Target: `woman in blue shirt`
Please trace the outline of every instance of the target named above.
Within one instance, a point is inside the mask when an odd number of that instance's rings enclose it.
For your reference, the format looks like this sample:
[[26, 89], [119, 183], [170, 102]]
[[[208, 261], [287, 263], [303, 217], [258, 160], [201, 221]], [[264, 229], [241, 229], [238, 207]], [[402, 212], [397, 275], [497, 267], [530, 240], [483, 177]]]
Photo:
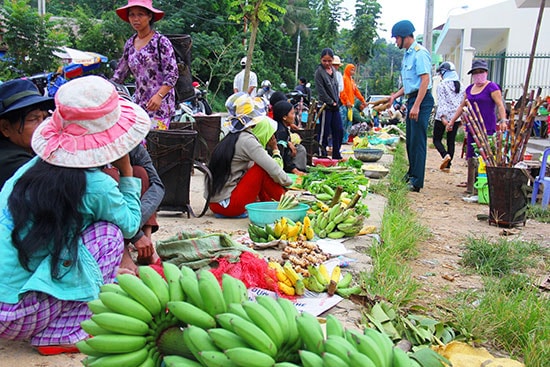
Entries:
[[[117, 273], [124, 247], [124, 238], [132, 238], [139, 229], [141, 216], [140, 205], [140, 180], [133, 177], [128, 153], [143, 140], [150, 128], [150, 120], [146, 112], [138, 106], [120, 98], [112, 84], [96, 75], [73, 80], [62, 86], [56, 94], [56, 109], [52, 116], [37, 127], [32, 138], [32, 148], [38, 155], [22, 167], [6, 182], [0, 193], [0, 255], [4, 262], [0, 270], [0, 338], [15, 340], [27, 340], [43, 354], [54, 354], [78, 351], [73, 344], [88, 337], [79, 324], [91, 316], [86, 302], [97, 298], [101, 284], [112, 282]], [[121, 175], [119, 184], [99, 168], [108, 163], [119, 169]]]

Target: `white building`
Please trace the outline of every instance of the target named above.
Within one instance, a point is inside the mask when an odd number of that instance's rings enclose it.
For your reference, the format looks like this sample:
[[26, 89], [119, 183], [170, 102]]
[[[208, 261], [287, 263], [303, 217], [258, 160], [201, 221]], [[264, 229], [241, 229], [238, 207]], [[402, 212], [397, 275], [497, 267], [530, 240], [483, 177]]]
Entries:
[[[466, 85], [470, 85], [470, 77], [467, 73], [471, 66], [472, 59], [476, 57], [486, 59], [490, 66], [489, 79], [500, 84], [504, 91], [508, 92], [507, 99], [517, 99], [522, 95], [539, 12], [540, 0], [503, 0], [505, 1], [487, 7], [449, 16], [434, 48], [435, 53], [443, 55], [443, 60], [454, 62], [462, 82]], [[542, 18], [531, 76], [529, 83], [529, 91], [541, 87], [543, 96], [550, 95], [550, 13], [546, 13]], [[550, 2], [546, 0], [546, 7], [550, 6]]]

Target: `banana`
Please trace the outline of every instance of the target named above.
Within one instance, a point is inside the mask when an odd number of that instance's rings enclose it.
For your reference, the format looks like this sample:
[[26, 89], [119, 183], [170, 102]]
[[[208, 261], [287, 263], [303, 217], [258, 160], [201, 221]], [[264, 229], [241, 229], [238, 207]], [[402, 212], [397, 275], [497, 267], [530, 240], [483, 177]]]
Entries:
[[272, 314], [264, 307], [260, 304], [256, 302], [250, 301], [246, 301], [242, 304], [244, 309], [253, 323], [265, 332], [273, 341], [279, 350], [285, 340], [284, 336], [284, 332], [282, 326]]
[[304, 279], [302, 275], [297, 273], [294, 268], [291, 262], [287, 260], [283, 266], [283, 269], [285, 274], [290, 281], [293, 287], [294, 286], [295, 286], [297, 281], [300, 279]]
[[347, 288], [342, 288], [338, 287], [336, 291], [336, 293], [340, 296], [344, 298], [348, 298], [352, 295], [360, 294], [362, 292], [362, 288], [359, 286], [355, 286]]
[[354, 351], [348, 354], [350, 362], [350, 366], [372, 367], [378, 367], [368, 356], [358, 351]]
[[[236, 314], [227, 312], [229, 313], [227, 313], [219, 314], [215, 317], [218, 324], [218, 325], [227, 330], [234, 332], [234, 329], [232, 323], [231, 325], [231, 320], [236, 317], [241, 317]], [[243, 308], [243, 310], [242, 311], [246, 313]], [[236, 304], [231, 304], [234, 305]]]
[[195, 358], [202, 364], [202, 358], [199, 352], [208, 351], [220, 351], [216, 345], [214, 344], [212, 339], [206, 330], [192, 325], [190, 325], [183, 329], [183, 340], [186, 345], [189, 349]]
[[235, 315], [230, 321], [230, 323], [233, 327], [233, 331], [244, 339], [251, 347], [272, 357], [276, 356], [278, 350], [277, 346], [270, 337], [259, 327], [253, 323]]
[[163, 360], [166, 367], [199, 367], [203, 366], [200, 363], [190, 359], [183, 357], [175, 355], [166, 355], [168, 356], [164, 356]]
[[392, 356], [392, 367], [411, 367], [411, 359], [406, 352], [401, 349], [398, 347], [393, 347]]
[[115, 312], [121, 314], [133, 317], [147, 323], [151, 322], [153, 317], [149, 311], [142, 305], [133, 299], [127, 296], [112, 292], [101, 292], [99, 295], [100, 300], [110, 309]]
[[120, 286], [126, 292], [134, 299], [141, 304], [154, 316], [160, 314], [163, 309], [156, 294], [139, 278], [130, 274], [119, 274], [116, 278]]
[[352, 337], [355, 342], [357, 350], [371, 359], [377, 367], [389, 367], [390, 365], [385, 352], [382, 351], [382, 346], [378, 345], [373, 339], [364, 335], [358, 334], [353, 334]]
[[168, 283], [164, 279], [155, 269], [149, 266], [138, 266], [139, 275], [140, 279], [154, 292], [158, 299], [163, 309], [170, 299]]
[[126, 353], [132, 352], [144, 348], [147, 342], [146, 338], [142, 336], [115, 334], [106, 334], [102, 335], [98, 335], [88, 339], [86, 342], [88, 346], [98, 352], [109, 354]]
[[164, 273], [169, 290], [169, 301], [185, 301], [185, 296], [181, 287], [180, 280], [182, 274], [180, 270], [177, 265], [167, 262], [162, 263]]
[[108, 334], [112, 334], [112, 332], [99, 326], [96, 322], [91, 320], [92, 319], [87, 319], [82, 321], [80, 325], [83, 330], [89, 334], [94, 336], [97, 335]]
[[237, 365], [230, 360], [227, 355], [222, 352], [218, 351], [203, 351], [198, 353], [201, 356], [202, 362], [205, 366], [210, 367], [237, 367]]
[[327, 237], [333, 239], [339, 239], [344, 237], [345, 235], [346, 237], [346, 233], [341, 231], [334, 231], [334, 229], [333, 227], [329, 233], [329, 228], [327, 225]]
[[225, 351], [225, 353], [229, 358], [233, 362], [238, 366], [249, 367], [271, 367], [276, 363], [272, 356], [263, 352], [256, 350], [248, 348], [233, 348]]
[[105, 312], [112, 312], [112, 310], [107, 307], [100, 299], [97, 299], [90, 301], [87, 303], [88, 307], [93, 314], [99, 314]]
[[352, 274], [348, 272], [349, 273], [344, 274], [341, 280], [338, 282], [337, 287], [338, 288], [348, 288], [351, 284], [352, 278]]
[[133, 317], [112, 312], [106, 312], [104, 313], [92, 315], [91, 318], [94, 322], [102, 328], [113, 332], [128, 335], [146, 335], [150, 329], [147, 323]]
[[315, 277], [311, 275], [308, 277], [303, 278], [303, 282], [306, 288], [314, 292], [320, 293], [324, 292], [325, 288], [325, 286], [320, 283], [319, 282], [316, 277]]
[[285, 313], [278, 302], [273, 298], [269, 296], [265, 295], [260, 295], [256, 297], [256, 302], [262, 306], [273, 316], [277, 323], [280, 327], [284, 334], [284, 338], [287, 342], [289, 337], [288, 330], [289, 326], [288, 325], [288, 321]]
[[296, 319], [298, 330], [301, 337], [307, 350], [314, 352], [320, 355], [325, 351], [323, 342], [324, 338], [323, 332], [319, 323], [316, 317], [311, 314], [306, 312], [302, 312]]
[[244, 309], [241, 303], [232, 303], [228, 305], [228, 312], [239, 316], [249, 321], [251, 321], [247, 313]]
[[279, 362], [274, 364], [273, 367], [300, 367], [300, 366], [291, 362]]
[[233, 303], [241, 303], [248, 299], [248, 295], [245, 284], [239, 279], [235, 278], [228, 274], [224, 273], [222, 276], [222, 291], [223, 295], [226, 305]]
[[279, 280], [278, 285], [279, 291], [283, 292], [285, 294], [290, 296], [294, 296], [295, 294], [295, 288], [284, 283], [280, 281]]
[[137, 367], [147, 359], [148, 353], [147, 349], [144, 348], [128, 353], [111, 355], [100, 357], [87, 365], [90, 367], [119, 367], [123, 366], [128, 367]]
[[137, 367], [156, 367], [157, 363], [153, 358], [154, 357], [148, 356], [144, 362]]
[[208, 330], [208, 332], [213, 341], [216, 346], [222, 350], [226, 350], [231, 348], [242, 347], [247, 348], [249, 347], [245, 340], [233, 332], [223, 328], [213, 328]]
[[328, 314], [326, 317], [326, 328], [327, 338], [333, 336], [345, 337], [344, 329], [342, 323], [332, 314]]
[[357, 350], [354, 345], [347, 341], [344, 337], [334, 335], [330, 335], [325, 341], [325, 351], [329, 353], [333, 354], [339, 357], [343, 360], [349, 365], [350, 363], [348, 353], [350, 353]]
[[324, 367], [337, 367], [348, 366], [349, 364], [344, 360], [338, 356], [337, 355], [330, 353], [326, 352], [322, 354], [323, 364]]
[[338, 282], [340, 281], [341, 273], [341, 269], [339, 265], [336, 265], [333, 270], [330, 277], [330, 282], [327, 288], [327, 292], [329, 296], [331, 296], [335, 293], [338, 286]]
[[374, 340], [376, 344], [380, 347], [384, 356], [386, 362], [385, 366], [390, 367], [393, 356], [393, 343], [391, 339], [387, 335], [380, 332], [374, 329], [368, 327], [364, 329], [364, 335], [371, 338], [371, 340]]
[[82, 340], [78, 342], [74, 345], [79, 349], [80, 352], [89, 356], [100, 357], [108, 354], [109, 353], [100, 352], [91, 347], [87, 342], [87, 340]]
[[317, 267], [313, 265], [308, 265], [308, 271], [310, 275], [311, 276], [315, 277], [319, 284], [320, 284], [324, 287], [329, 284], [330, 279], [328, 275], [327, 274], [325, 278], [325, 275], [321, 274], [320, 270], [318, 269], [321, 267]]
[[300, 359], [302, 363], [303, 367], [318, 367], [323, 366], [323, 360], [321, 356], [315, 353], [308, 350], [300, 350], [299, 353]]
[[297, 295], [300, 296], [304, 295], [305, 291], [305, 287], [304, 280], [302, 279], [298, 279], [294, 287], [296, 296]]
[[321, 283], [325, 285], [328, 285], [330, 281], [330, 277], [328, 273], [328, 269], [327, 269], [325, 264], [324, 263], [320, 263], [318, 267], [319, 274], [322, 276], [322, 280]]
[[106, 283], [108, 284], [104, 284], [100, 287], [100, 291], [103, 292], [112, 292], [120, 294], [127, 296], [129, 296], [118, 284], [114, 283]]
[[222, 290], [220, 285], [217, 279], [213, 273], [206, 269], [202, 269], [198, 274], [198, 284], [201, 297], [204, 303], [202, 308], [212, 316], [222, 313], [226, 313], [227, 309]]
[[174, 315], [177, 319], [187, 324], [196, 326], [205, 329], [213, 328], [216, 327], [216, 320], [211, 315], [206, 312], [192, 304], [184, 301], [177, 301], [173, 302], [168, 302], [167, 306], [170, 313]]
[[182, 266], [181, 269], [182, 276], [180, 279], [180, 284], [185, 295], [187, 301], [202, 309], [204, 304], [204, 302], [201, 296], [199, 289], [197, 276], [194, 270], [186, 266]]
[[[287, 334], [287, 345], [293, 345], [300, 339], [300, 335], [297, 327], [296, 318], [299, 314], [298, 311], [294, 305], [290, 300], [280, 297], [276, 301], [282, 310], [286, 319], [286, 325], [285, 330]], [[258, 300], [260, 302], [268, 303], [270, 301]]]

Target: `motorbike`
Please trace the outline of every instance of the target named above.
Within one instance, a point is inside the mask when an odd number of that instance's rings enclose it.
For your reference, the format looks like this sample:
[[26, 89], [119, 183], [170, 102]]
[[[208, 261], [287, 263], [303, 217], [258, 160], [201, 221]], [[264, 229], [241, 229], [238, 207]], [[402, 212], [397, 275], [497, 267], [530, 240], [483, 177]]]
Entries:
[[308, 114], [310, 102], [307, 95], [297, 90], [294, 90], [286, 94], [287, 98], [289, 102], [293, 105], [295, 110], [296, 122], [295, 122], [297, 126], [301, 126], [307, 122], [308, 118]]
[[175, 114], [174, 121], [179, 120], [180, 117], [184, 115], [194, 116], [195, 115], [211, 115], [213, 112], [211, 107], [206, 98], [207, 90], [201, 90], [195, 87], [195, 94], [192, 96], [185, 99], [179, 103]]

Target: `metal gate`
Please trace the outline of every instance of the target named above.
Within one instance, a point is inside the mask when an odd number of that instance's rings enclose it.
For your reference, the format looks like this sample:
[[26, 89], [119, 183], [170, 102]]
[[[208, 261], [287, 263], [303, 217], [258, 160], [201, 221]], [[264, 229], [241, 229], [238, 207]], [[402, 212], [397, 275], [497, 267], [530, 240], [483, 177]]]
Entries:
[[[496, 54], [482, 53], [477, 53], [474, 57], [488, 60], [490, 80], [500, 85], [503, 91], [507, 91], [506, 100], [517, 99], [522, 96], [525, 79], [529, 62], [529, 54], [521, 53], [500, 53]], [[550, 95], [550, 54], [535, 54], [534, 59], [533, 66], [529, 83], [529, 90], [535, 90], [542, 87], [542, 96]]]

